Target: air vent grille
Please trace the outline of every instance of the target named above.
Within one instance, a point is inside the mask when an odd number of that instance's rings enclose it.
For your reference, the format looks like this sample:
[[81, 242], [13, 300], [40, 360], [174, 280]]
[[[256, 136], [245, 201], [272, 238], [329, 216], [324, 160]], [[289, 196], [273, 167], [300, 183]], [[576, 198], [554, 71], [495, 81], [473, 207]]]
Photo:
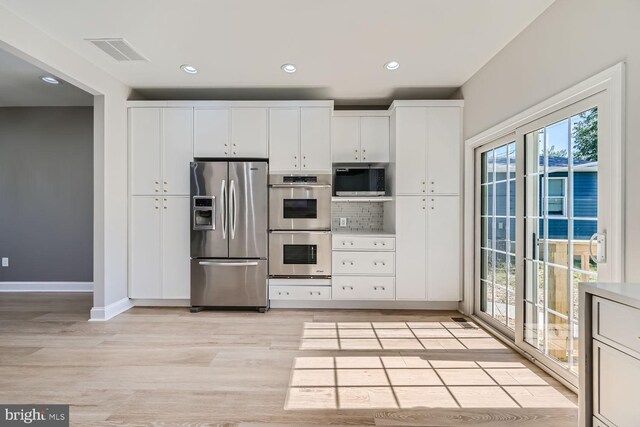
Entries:
[[102, 38], [98, 39], [86, 39], [114, 59], [121, 62], [134, 61], [148, 61], [148, 59], [134, 49], [127, 41], [122, 38]]

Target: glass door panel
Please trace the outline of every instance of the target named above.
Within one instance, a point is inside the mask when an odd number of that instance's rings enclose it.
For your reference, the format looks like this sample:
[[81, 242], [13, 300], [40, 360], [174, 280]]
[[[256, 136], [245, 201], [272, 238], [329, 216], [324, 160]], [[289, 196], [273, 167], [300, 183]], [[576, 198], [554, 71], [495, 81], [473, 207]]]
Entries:
[[597, 277], [597, 265], [589, 257], [589, 238], [597, 231], [598, 171], [597, 109], [593, 108], [525, 134], [524, 203], [525, 238], [523, 339], [566, 370], [577, 374], [578, 346], [578, 283], [585, 281], [595, 281]]
[[480, 200], [479, 213], [480, 245], [479, 310], [487, 316], [489, 320], [511, 331], [515, 329], [515, 290], [516, 286], [515, 275], [515, 251], [516, 201], [515, 192], [516, 168], [516, 146], [515, 141], [490, 148], [481, 153], [479, 158], [480, 180], [479, 192]]

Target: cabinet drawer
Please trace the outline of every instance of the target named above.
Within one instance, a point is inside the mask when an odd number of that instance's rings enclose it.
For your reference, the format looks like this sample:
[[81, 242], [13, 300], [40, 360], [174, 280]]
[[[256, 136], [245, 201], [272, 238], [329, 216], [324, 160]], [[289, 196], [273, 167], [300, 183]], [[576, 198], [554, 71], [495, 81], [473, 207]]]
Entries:
[[606, 342], [608, 341], [625, 347], [639, 354], [640, 356], [640, 310], [619, 303], [596, 297], [593, 298], [593, 336]]
[[394, 291], [395, 279], [392, 277], [382, 277], [334, 276], [332, 279], [332, 296], [334, 300], [363, 300], [394, 299]]
[[608, 424], [616, 426], [637, 426], [640, 415], [640, 409], [637, 403], [637, 386], [640, 382], [640, 360], [637, 359], [598, 341], [594, 339], [593, 344], [593, 409], [594, 415], [603, 420]]
[[331, 300], [331, 288], [327, 286], [293, 286], [271, 285], [269, 288], [269, 299], [274, 300]]
[[395, 238], [391, 237], [376, 237], [354, 236], [341, 236], [333, 234], [332, 246], [334, 250], [364, 250], [387, 251], [391, 251], [395, 250]]
[[379, 276], [380, 275], [394, 275], [395, 271], [395, 252], [360, 252], [334, 251], [332, 255], [332, 271], [334, 275], [346, 274]]

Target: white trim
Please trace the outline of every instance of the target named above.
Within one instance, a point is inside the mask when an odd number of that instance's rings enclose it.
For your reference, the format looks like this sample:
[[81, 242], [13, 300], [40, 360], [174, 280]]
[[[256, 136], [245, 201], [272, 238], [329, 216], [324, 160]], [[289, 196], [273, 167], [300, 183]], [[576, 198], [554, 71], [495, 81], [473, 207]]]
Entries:
[[[624, 84], [625, 64], [621, 62], [536, 105], [516, 115], [465, 141], [464, 218], [464, 260], [475, 260], [474, 240], [475, 236], [475, 172], [475, 149], [504, 136], [515, 133], [516, 129], [529, 123], [595, 94], [606, 91], [610, 103], [611, 121], [610, 137], [612, 157], [618, 167], [612, 167], [611, 186], [615, 191], [609, 190], [615, 210], [612, 216], [616, 219], [610, 228], [610, 234], [616, 237], [617, 243], [615, 247], [609, 243], [607, 249], [610, 259], [616, 260], [617, 265], [612, 269], [619, 272], [615, 281], [624, 281], [624, 198], [625, 188], [624, 177], [625, 113], [624, 106], [625, 101]], [[464, 290], [463, 313], [469, 315], [473, 314], [475, 263], [467, 262], [464, 267]]]
[[185, 299], [131, 299], [132, 304], [137, 307], [189, 307], [191, 306], [189, 297]]
[[390, 109], [385, 109], [383, 110], [334, 110], [332, 114], [335, 117], [390, 117]]
[[321, 309], [384, 309], [407, 310], [445, 310], [458, 311], [458, 301], [448, 302], [403, 301], [358, 301], [336, 300], [314, 301], [310, 300], [306, 301], [286, 300], [270, 300], [270, 308]]
[[93, 292], [93, 282], [19, 282], [0, 282], [0, 292]]
[[191, 100], [169, 101], [127, 101], [127, 107], [134, 107], [138, 108], [145, 107], [153, 108], [172, 107], [182, 107], [227, 108], [257, 107], [270, 108], [299, 107], [327, 107], [334, 108], [334, 100], [309, 101], [299, 100], [275, 101], [232, 101], [210, 100]]
[[113, 303], [105, 307], [93, 307], [91, 310], [91, 315], [89, 321], [106, 321], [128, 310], [134, 306], [130, 299], [127, 297]]
[[390, 115], [395, 108], [400, 107], [464, 107], [464, 100], [394, 100], [389, 108]]

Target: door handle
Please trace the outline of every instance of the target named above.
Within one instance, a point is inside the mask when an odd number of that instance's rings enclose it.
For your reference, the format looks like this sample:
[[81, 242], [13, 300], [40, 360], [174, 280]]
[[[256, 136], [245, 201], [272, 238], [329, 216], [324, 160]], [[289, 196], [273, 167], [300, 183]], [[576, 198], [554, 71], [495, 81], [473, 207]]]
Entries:
[[221, 183], [220, 195], [221, 201], [221, 205], [220, 218], [222, 226], [222, 235], [223, 239], [226, 239], [227, 227], [227, 205], [226, 207], [227, 201], [226, 180], [223, 179]]
[[235, 239], [236, 228], [237, 218], [237, 203], [236, 196], [235, 181], [231, 179], [230, 184], [230, 200], [232, 208], [230, 209], [233, 211], [231, 217], [232, 218], [231, 223], [231, 239]]
[[295, 188], [329, 188], [332, 186], [328, 184], [313, 184], [303, 183], [301, 184], [270, 184], [269, 186], [272, 188], [290, 188], [288, 189]]
[[257, 261], [243, 262], [219, 262], [205, 261], [201, 261], [200, 260], [199, 265], [205, 266], [209, 266], [232, 267], [255, 266], [259, 265]]
[[[596, 263], [606, 263], [606, 233], [594, 233], [589, 240], [589, 255], [590, 259]], [[596, 243], [596, 255], [594, 256], [592, 251], [593, 245], [594, 239]]]

